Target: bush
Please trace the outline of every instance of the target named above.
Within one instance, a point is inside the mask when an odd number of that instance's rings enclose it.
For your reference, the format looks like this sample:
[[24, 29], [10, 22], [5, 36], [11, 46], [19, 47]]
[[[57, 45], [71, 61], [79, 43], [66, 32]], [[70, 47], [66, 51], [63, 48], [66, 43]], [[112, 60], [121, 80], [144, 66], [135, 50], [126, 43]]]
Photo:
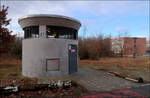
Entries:
[[108, 38], [103, 38], [103, 36], [99, 36], [99, 37], [88, 38], [84, 39], [79, 38], [79, 55], [80, 59], [91, 59], [96, 60], [100, 58], [101, 57], [109, 57], [113, 55], [113, 54], [111, 50], [111, 38], [107, 37]]
[[22, 57], [22, 38], [16, 38], [15, 42], [12, 44], [11, 51], [10, 50], [11, 55], [17, 58], [21, 59]]
[[88, 59], [89, 57], [87, 46], [85, 43], [85, 40], [84, 40], [80, 38], [79, 39], [79, 55], [80, 59]]
[[86, 43], [87, 47], [88, 51], [87, 49], [89, 55], [89, 59], [97, 60], [99, 57], [99, 53], [100, 47], [97, 41], [97, 39], [93, 38], [90, 38], [86, 39], [86, 41], [87, 45]]

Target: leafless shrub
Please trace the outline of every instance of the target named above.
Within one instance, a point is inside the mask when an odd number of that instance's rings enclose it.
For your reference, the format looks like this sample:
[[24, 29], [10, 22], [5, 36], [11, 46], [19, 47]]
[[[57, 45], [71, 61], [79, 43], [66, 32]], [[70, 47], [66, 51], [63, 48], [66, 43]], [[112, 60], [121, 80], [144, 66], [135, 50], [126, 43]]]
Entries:
[[91, 59], [96, 60], [100, 58], [101, 57], [108, 57], [112, 56], [111, 45], [111, 38], [107, 37], [108, 38], [104, 38], [103, 36], [97, 36], [99, 37], [95, 37], [83, 39], [79, 38], [79, 55], [80, 59]]

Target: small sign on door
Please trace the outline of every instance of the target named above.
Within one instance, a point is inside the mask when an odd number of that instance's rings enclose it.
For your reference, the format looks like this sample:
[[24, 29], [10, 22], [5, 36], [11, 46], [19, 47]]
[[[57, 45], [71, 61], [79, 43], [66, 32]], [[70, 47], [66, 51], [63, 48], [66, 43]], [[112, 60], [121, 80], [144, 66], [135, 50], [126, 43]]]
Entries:
[[73, 53], [77, 51], [75, 49], [71, 49], [71, 53]]

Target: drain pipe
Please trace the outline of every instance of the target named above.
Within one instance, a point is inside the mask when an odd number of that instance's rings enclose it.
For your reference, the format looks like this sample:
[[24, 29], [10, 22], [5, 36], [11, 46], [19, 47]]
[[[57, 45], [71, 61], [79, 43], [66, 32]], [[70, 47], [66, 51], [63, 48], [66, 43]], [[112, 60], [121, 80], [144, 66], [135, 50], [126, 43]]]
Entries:
[[143, 83], [144, 82], [142, 78], [140, 77], [136, 79], [131, 78], [127, 77], [124, 78], [127, 80], [133, 81], [139, 83]]
[[140, 77], [135, 79], [122, 75], [121, 74], [117, 72], [110, 71], [107, 73], [114, 74], [116, 76], [117, 76], [124, 79], [138, 83], [143, 83], [144, 82], [143, 78]]

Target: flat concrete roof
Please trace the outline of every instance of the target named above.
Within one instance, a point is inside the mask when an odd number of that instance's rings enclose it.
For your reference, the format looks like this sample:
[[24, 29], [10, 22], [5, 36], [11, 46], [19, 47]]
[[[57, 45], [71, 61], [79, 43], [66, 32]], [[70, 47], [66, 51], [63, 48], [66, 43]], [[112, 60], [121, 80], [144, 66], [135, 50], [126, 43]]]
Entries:
[[79, 28], [81, 25], [80, 21], [78, 21], [78, 20], [67, 16], [52, 14], [33, 14], [25, 16], [24, 16], [18, 19], [19, 24], [23, 27], [23, 28], [27, 26], [40, 25], [45, 25], [43, 24], [48, 25], [60, 26], [71, 27], [76, 29], [80, 29]]
[[77, 22], [81, 25], [80, 21], [74, 18], [66, 16], [53, 14], [30, 14], [32, 15], [27, 15], [22, 17], [17, 20], [20, 21], [23, 19], [27, 18], [31, 18], [38, 17], [38, 18], [47, 17], [60, 18], [62, 18], [70, 20]]

